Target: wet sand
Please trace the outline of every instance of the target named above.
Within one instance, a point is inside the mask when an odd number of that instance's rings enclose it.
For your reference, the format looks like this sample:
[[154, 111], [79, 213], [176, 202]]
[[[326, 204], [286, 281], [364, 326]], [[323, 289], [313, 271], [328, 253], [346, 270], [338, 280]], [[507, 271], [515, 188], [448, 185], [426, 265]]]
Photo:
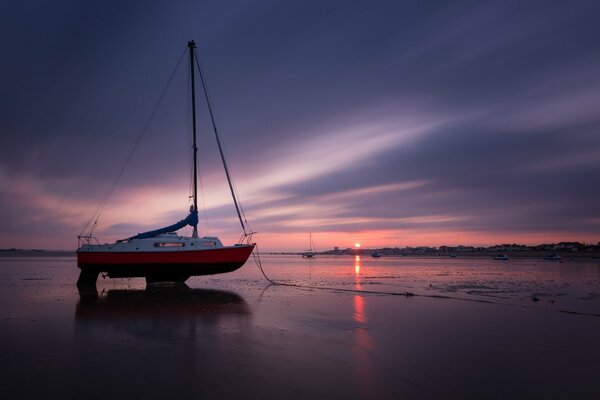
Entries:
[[[544, 263], [540, 261], [436, 260], [336, 257], [321, 257], [309, 260], [291, 256], [263, 256], [266, 274], [281, 282], [305, 287], [269, 285], [252, 262], [232, 274], [189, 279], [187, 287], [148, 287], [143, 280], [100, 280], [97, 293], [80, 294], [75, 287], [77, 272], [74, 257], [7, 259], [0, 260], [0, 334], [3, 386], [6, 398], [220, 398], [443, 399], [453, 398], [506, 399], [598, 398], [600, 394], [600, 316], [600, 263], [585, 262]], [[414, 296], [382, 294], [411, 292]]]

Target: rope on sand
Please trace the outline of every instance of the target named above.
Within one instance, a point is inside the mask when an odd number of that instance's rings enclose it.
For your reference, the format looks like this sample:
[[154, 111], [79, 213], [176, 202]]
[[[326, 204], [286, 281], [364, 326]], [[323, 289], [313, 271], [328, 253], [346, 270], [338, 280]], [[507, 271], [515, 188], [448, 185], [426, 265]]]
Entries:
[[504, 303], [481, 299], [474, 299], [444, 295], [439, 295], [417, 294], [408, 291], [404, 292], [396, 292], [378, 291], [358, 289], [350, 289], [322, 286], [307, 285], [281, 282], [275, 280], [268, 277], [263, 268], [257, 244], [255, 250], [252, 254], [255, 262], [265, 279], [273, 286], [283, 286], [314, 290], [321, 290], [333, 292], [340, 292], [366, 294], [381, 295], [409, 297], [418, 297], [440, 299], [454, 300], [508, 306], [538, 310], [549, 311], [574, 315], [593, 317], [600, 317], [600, 314], [566, 310], [553, 310], [530, 306]]

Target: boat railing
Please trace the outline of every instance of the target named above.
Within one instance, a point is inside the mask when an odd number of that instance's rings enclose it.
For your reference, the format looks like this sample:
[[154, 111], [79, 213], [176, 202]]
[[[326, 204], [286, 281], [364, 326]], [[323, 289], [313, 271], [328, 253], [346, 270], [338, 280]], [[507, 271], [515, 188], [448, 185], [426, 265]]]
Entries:
[[254, 244], [253, 240], [253, 235], [257, 233], [258, 232], [251, 232], [247, 233], [243, 233], [238, 242], [238, 244], [246, 244], [250, 245]]
[[91, 235], [78, 235], [78, 248], [85, 244], [87, 245], [94, 244], [100, 244], [96, 237]]

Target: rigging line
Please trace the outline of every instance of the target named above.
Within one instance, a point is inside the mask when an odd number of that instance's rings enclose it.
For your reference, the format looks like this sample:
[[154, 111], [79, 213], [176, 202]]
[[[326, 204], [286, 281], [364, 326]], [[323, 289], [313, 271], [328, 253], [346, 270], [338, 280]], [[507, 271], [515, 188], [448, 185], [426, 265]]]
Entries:
[[[242, 217], [244, 221], [246, 228], [250, 230], [251, 233], [253, 231], [251, 227], [250, 227], [246, 217], [244, 208], [242, 203], [241, 200], [240, 200], [236, 198], [240, 211]], [[235, 175], [234, 171], [229, 171], [229, 172], [231, 176], [231, 184], [233, 187], [234, 192], [236, 193], [236, 197], [237, 197], [238, 190], [236, 182]], [[223, 148], [224, 158], [228, 159], [227, 149]]]
[[[188, 152], [188, 145], [186, 145], [185, 153], [188, 154], [189, 166], [189, 176], [188, 197], [188, 205], [190, 205], [189, 203], [193, 203], [193, 197], [194, 175], [194, 166], [193, 164], [194, 154]], [[191, 75], [189, 72], [187, 75], [187, 97], [186, 95], [187, 105], [186, 109], [187, 113], [186, 118], [187, 123], [186, 127], [188, 131], [192, 131], [192, 127], [190, 121], [192, 121], [192, 113], [191, 94], [192, 90], [191, 85]]]
[[202, 215], [204, 219], [205, 228], [206, 230], [206, 234], [210, 235], [210, 229], [208, 216], [207, 209], [207, 204], [205, 195], [203, 182], [201, 173], [198, 173], [198, 178], [200, 195], [202, 207], [201, 206], [202, 211]]
[[[188, 48], [190, 52], [190, 63], [188, 67], [187, 82], [188, 93], [187, 100], [187, 111], [188, 117], [186, 119], [189, 130], [193, 133], [193, 141], [191, 147], [192, 152], [188, 153], [191, 161], [188, 202], [191, 210], [199, 211], [198, 203], [201, 203], [202, 215], [199, 214], [199, 223], [193, 228], [192, 235], [194, 237], [198, 235], [198, 225], [205, 225], [205, 231], [209, 232], [205, 197], [203, 188], [202, 177], [198, 162], [197, 129], [196, 98], [195, 93], [194, 61], [192, 52], [196, 45], [193, 40], [188, 43]], [[200, 192], [201, 202], [198, 198], [198, 190]]]
[[225, 171], [230, 190], [241, 226], [245, 234], [248, 235], [242, 216], [230, 175], [226, 160], [224, 156], [223, 150], [217, 129], [211, 105], [208, 94], [206, 83], [197, 51], [194, 51], [194, 57], [198, 69], [207, 106], [211, 120], [220, 155]]
[[[242, 204], [240, 200], [238, 200], [238, 204], [245, 228], [251, 233], [255, 233], [254, 229], [253, 229], [248, 221]], [[238, 193], [237, 187], [235, 183], [235, 178], [233, 172], [231, 172], [232, 178], [232, 184], [235, 193]], [[246, 236], [250, 234], [245, 233], [245, 237]]]
[[177, 71], [188, 49], [185, 49], [176, 65], [160, 95], [157, 102], [143, 128], [139, 134], [135, 142], [133, 147], [128, 155], [115, 180], [112, 185], [110, 190], [98, 207], [84, 228], [81, 234], [85, 232], [90, 223], [95, 219], [96, 222], [113, 193], [125, 170], [138, 146], [148, 129], [167, 91], [170, 86]]
[[[244, 223], [247, 228], [250, 232], [253, 232], [253, 230], [249, 223], [245, 214], [244, 208], [240, 200], [238, 198], [238, 203], [242, 217], [243, 217]], [[234, 188], [235, 193], [238, 193], [237, 185], [236, 185], [233, 172], [231, 172], [232, 178], [232, 184]]]
[[231, 193], [239, 220], [244, 232], [244, 237], [246, 237], [253, 232], [252, 228], [246, 217], [244, 208], [237, 194], [238, 192], [236, 183], [234, 177], [234, 173], [229, 168], [226, 162], [227, 158], [226, 154], [226, 150], [222, 145], [217, 130], [214, 115], [212, 111], [212, 107], [209, 101], [210, 96], [208, 94], [208, 85], [204, 78], [204, 76], [198, 54], [195, 53], [197, 67], [200, 74], [201, 80], [205, 94], [207, 104], [211, 117], [211, 121], [214, 131], [220, 153], [221, 159], [223, 163]]

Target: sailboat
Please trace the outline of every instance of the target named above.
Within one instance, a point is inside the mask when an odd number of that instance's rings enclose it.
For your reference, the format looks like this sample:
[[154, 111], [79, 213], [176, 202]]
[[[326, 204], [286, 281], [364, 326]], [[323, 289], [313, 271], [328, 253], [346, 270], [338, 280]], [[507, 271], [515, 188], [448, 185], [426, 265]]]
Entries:
[[309, 233], [309, 249], [303, 252], [302, 255], [303, 258], [313, 258], [316, 254], [316, 248], [312, 239], [312, 235], [313, 234]]
[[[251, 240], [253, 232], [247, 232], [233, 187], [216, 128], [204, 80], [195, 49], [195, 42], [191, 40], [188, 44], [191, 72], [191, 97], [192, 103], [193, 201], [187, 217], [170, 226], [142, 233], [108, 244], [100, 244], [91, 233], [78, 235], [77, 266], [81, 270], [77, 286], [95, 285], [98, 275], [102, 273], [111, 278], [134, 277], [145, 277], [148, 283], [161, 282], [183, 282], [192, 276], [216, 274], [234, 271], [244, 265], [255, 247]], [[198, 237], [198, 187], [196, 130], [195, 81], [195, 69], [197, 65], [218, 146], [233, 200], [244, 233], [238, 244], [226, 246], [215, 236]], [[191, 237], [178, 235], [176, 231], [187, 226], [194, 228]]]

